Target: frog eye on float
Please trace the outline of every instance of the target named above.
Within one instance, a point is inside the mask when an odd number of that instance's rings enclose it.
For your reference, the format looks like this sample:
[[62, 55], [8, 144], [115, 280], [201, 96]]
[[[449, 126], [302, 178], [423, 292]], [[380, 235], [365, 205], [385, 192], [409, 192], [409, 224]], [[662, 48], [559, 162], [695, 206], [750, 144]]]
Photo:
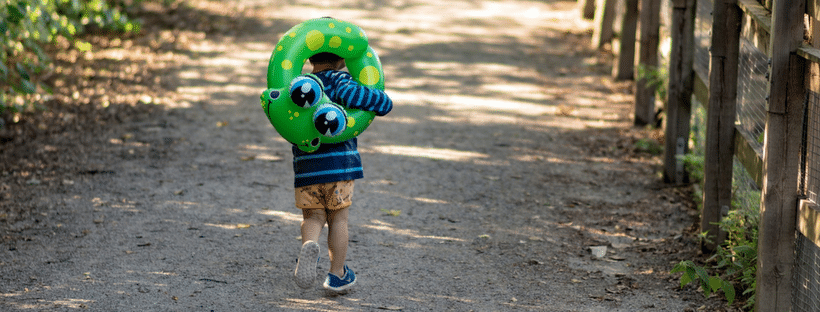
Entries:
[[346, 127], [347, 123], [347, 116], [344, 109], [337, 105], [329, 102], [318, 107], [313, 117], [315, 127], [318, 132], [327, 137], [334, 137], [342, 133]]
[[296, 77], [292, 82], [290, 89], [290, 95], [293, 102], [299, 106], [307, 109], [317, 104], [322, 97], [323, 93], [321, 84], [318, 79], [307, 75]]

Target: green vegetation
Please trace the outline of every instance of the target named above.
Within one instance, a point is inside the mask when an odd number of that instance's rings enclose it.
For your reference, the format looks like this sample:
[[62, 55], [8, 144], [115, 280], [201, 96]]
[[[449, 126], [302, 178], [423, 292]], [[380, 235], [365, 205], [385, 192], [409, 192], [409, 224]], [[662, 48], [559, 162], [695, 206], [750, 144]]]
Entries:
[[668, 86], [668, 67], [664, 63], [660, 66], [648, 66], [644, 64], [639, 64], [637, 67], [637, 76], [638, 80], [645, 79], [648, 88], [653, 88], [657, 97], [664, 102], [667, 100]]
[[95, 31], [109, 31], [125, 33], [139, 32], [140, 24], [130, 19], [123, 13], [122, 8], [140, 2], [141, 0], [126, 1], [104, 0], [0, 0], [0, 76], [0, 114], [8, 111], [19, 112], [31, 107], [33, 95], [41, 93], [52, 93], [48, 86], [38, 83], [38, 78], [52, 70], [52, 61], [47, 52], [49, 47], [65, 49], [72, 48], [82, 52], [90, 51], [92, 45], [77, 38], [80, 34]]
[[663, 155], [663, 147], [655, 139], [642, 138], [635, 142], [635, 147], [636, 151], [646, 153], [653, 155]]
[[[671, 273], [683, 273], [680, 281], [682, 287], [692, 282], [698, 282], [705, 296], [721, 291], [730, 305], [736, 300], [742, 300], [745, 310], [754, 307], [759, 215], [759, 208], [761, 193], [751, 180], [741, 165], [735, 164], [733, 171], [733, 191], [732, 210], [722, 218], [719, 227], [727, 234], [726, 239], [714, 255], [709, 258], [706, 266], [700, 266], [689, 260], [682, 261], [674, 267]], [[702, 195], [701, 186], [704, 176], [704, 158], [701, 144], [705, 138], [703, 126], [705, 119], [703, 108], [698, 106], [693, 112], [692, 142], [695, 147], [690, 154], [683, 157], [685, 167], [695, 185], [695, 200], [702, 208]], [[706, 233], [701, 233], [700, 238], [706, 240]], [[736, 296], [736, 290], [740, 290], [742, 295]]]
[[680, 283], [682, 287], [693, 281], [699, 282], [705, 296], [708, 297], [712, 292], [723, 291], [729, 303], [730, 304], [734, 302], [735, 296], [734, 286], [730, 283], [717, 276], [709, 276], [704, 268], [695, 264], [689, 260], [684, 260], [675, 266], [671, 272], [672, 273], [676, 273], [683, 272]]

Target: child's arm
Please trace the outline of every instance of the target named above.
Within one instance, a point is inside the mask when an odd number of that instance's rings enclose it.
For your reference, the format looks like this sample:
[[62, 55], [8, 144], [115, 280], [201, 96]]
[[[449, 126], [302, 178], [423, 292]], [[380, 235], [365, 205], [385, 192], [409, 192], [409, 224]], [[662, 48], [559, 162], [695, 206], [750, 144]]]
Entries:
[[328, 77], [332, 80], [332, 86], [336, 86], [329, 92], [330, 99], [349, 108], [375, 112], [376, 116], [384, 116], [392, 110], [393, 104], [391, 99], [381, 90], [365, 87], [358, 84], [351, 75], [345, 72], [335, 72]]

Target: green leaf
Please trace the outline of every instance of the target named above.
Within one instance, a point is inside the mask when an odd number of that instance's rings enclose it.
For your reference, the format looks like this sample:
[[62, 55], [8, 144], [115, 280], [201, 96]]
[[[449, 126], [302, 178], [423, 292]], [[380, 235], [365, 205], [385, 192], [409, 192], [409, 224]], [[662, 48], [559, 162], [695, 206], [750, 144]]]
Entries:
[[680, 280], [681, 286], [681, 288], [690, 283], [691, 282], [692, 282], [694, 275], [695, 277], [694, 273], [686, 272], [681, 277], [681, 282]]
[[8, 67], [6, 67], [6, 65], [1, 62], [0, 63], [0, 79], [1, 77], [4, 82], [7, 79], [8, 75]]
[[30, 76], [27, 69], [24, 67], [26, 66], [21, 63], [17, 63], [15, 67], [16, 67], [18, 74], [25, 80], [30, 80]]
[[32, 94], [36, 92], [36, 89], [33, 83], [28, 80], [22, 80], [21, 83], [20, 87], [23, 93], [28, 94]]
[[698, 278], [704, 283], [708, 282], [710, 278], [708, 274], [704, 268], [700, 266], [695, 265], [693, 268], [694, 269], [696, 273]]
[[47, 62], [50, 62], [50, 58], [40, 46], [36, 44], [35, 44], [30, 47], [37, 56], [39, 60]]
[[41, 84], [40, 86], [42, 90], [43, 90], [48, 94], [54, 94], [54, 89], [45, 84]]
[[139, 33], [141, 29], [141, 24], [137, 22], [128, 22], [127, 24], [126, 22], [125, 28], [124, 30], [129, 33]]
[[91, 51], [92, 47], [92, 46], [90, 43], [81, 41], [77, 41], [76, 43], [75, 41], [75, 45], [79, 51], [84, 52], [86, 52]]
[[716, 291], [721, 289], [724, 283], [724, 282], [721, 278], [717, 277], [709, 277], [708, 282], [709, 287], [712, 291]]
[[740, 245], [733, 248], [731, 249], [735, 251], [735, 252], [742, 253], [747, 253], [755, 251], [753, 250], [755, 249], [751, 246], [747, 245]]
[[8, 21], [13, 24], [17, 24], [24, 18], [26, 10], [24, 3], [18, 3], [18, 5], [7, 4], [8, 17]]
[[722, 291], [723, 289], [724, 294], [728, 301], [728, 303], [730, 306], [733, 302], [736, 296], [734, 287], [731, 283], [727, 282], [724, 282], [722, 286]]
[[675, 265], [671, 271], [670, 274], [672, 274], [680, 272], [684, 272], [686, 268], [686, 264], [685, 266], [686, 261], [681, 261], [681, 262]]

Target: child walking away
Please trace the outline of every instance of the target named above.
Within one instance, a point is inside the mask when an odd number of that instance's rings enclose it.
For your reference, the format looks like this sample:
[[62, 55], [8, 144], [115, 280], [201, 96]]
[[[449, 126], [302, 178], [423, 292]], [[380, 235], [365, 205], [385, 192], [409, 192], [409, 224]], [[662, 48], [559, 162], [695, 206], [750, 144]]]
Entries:
[[[362, 162], [357, 149], [357, 139], [353, 138], [344, 142], [333, 144], [322, 144], [316, 152], [305, 153], [294, 145], [292, 149], [294, 158], [295, 185], [295, 205], [303, 211], [303, 220], [301, 224], [302, 245], [294, 275], [297, 285], [303, 288], [309, 288], [314, 285], [320, 250], [318, 240], [324, 225], [328, 224], [328, 234], [327, 245], [331, 266], [323, 285], [325, 289], [340, 292], [348, 289], [356, 283], [356, 275], [345, 263], [348, 246], [348, 220], [355, 179], [363, 178]], [[364, 87], [358, 84], [349, 73], [341, 70], [346, 67], [344, 59], [332, 53], [322, 52], [308, 58], [313, 67], [312, 74], [319, 79], [324, 86], [324, 92], [332, 102], [351, 108], [372, 111], [378, 116], [383, 116], [392, 110], [392, 101], [383, 91]]]

